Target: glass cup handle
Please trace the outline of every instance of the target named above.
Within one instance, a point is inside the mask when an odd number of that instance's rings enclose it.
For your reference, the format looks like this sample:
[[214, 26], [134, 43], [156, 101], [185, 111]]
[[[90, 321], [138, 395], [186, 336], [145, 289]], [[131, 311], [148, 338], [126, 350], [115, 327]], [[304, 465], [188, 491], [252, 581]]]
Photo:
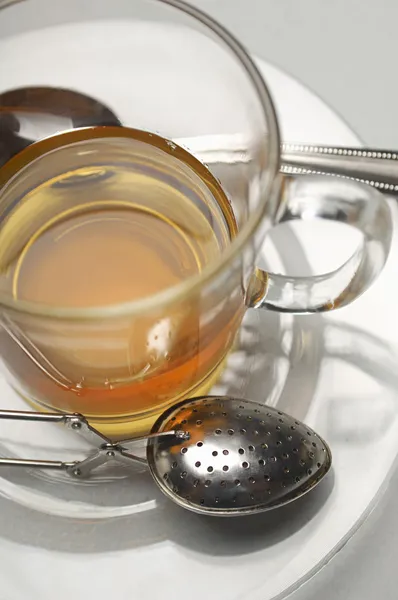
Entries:
[[292, 220], [327, 219], [347, 224], [362, 232], [363, 240], [359, 247], [348, 260], [334, 271], [320, 275], [304, 277], [293, 277], [276, 274], [257, 269], [249, 285], [247, 296], [248, 307], [264, 308], [275, 311], [298, 313], [312, 313], [329, 311], [349, 304], [363, 293], [374, 281], [384, 266], [390, 250], [393, 229], [392, 216], [387, 202], [380, 192], [370, 186], [341, 178], [309, 175], [286, 180], [275, 221], [275, 225]]

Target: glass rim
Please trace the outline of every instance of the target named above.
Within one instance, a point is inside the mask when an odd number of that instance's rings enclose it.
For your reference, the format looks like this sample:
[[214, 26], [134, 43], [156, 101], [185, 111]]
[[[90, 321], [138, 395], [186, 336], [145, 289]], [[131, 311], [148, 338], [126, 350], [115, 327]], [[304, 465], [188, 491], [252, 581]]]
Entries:
[[[217, 37], [232, 53], [242, 66], [256, 92], [266, 122], [269, 128], [268, 143], [268, 154], [269, 162], [266, 169], [269, 175], [262, 190], [259, 204], [232, 242], [217, 259], [209, 264], [199, 273], [191, 276], [180, 283], [149, 296], [116, 304], [79, 308], [58, 307], [24, 300], [16, 300], [5, 294], [0, 294], [0, 306], [27, 315], [42, 317], [58, 320], [93, 320], [122, 317], [144, 313], [179, 300], [201, 288], [220, 273], [242, 250], [255, 233], [265, 215], [268, 198], [273, 194], [280, 163], [280, 135], [276, 114], [269, 90], [258, 68], [242, 44], [221, 24], [201, 10], [188, 4], [183, 0], [155, 0], [185, 13], [214, 33]], [[0, 0], [0, 10], [30, 0], [6, 0], [4, 5]]]

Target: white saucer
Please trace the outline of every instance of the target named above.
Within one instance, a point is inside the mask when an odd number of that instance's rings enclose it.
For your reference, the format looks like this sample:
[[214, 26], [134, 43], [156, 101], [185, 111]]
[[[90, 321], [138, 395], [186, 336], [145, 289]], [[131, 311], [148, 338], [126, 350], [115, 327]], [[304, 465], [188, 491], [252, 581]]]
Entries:
[[[398, 335], [393, 326], [398, 289], [394, 275], [398, 254], [398, 239], [394, 239], [393, 254], [379, 282], [355, 305], [330, 316], [291, 317], [256, 311], [249, 314], [244, 329], [240, 351], [233, 355], [223, 379], [216, 391], [235, 393], [274, 404], [306, 421], [330, 442], [334, 456], [334, 473], [313, 494], [283, 509], [256, 517], [229, 520], [199, 517], [175, 507], [159, 494], [145, 473], [132, 473], [130, 480], [123, 477], [121, 485], [113, 481], [88, 484], [83, 496], [70, 483], [66, 497], [64, 486], [50, 476], [46, 482], [31, 475], [0, 472], [0, 547], [2, 558], [0, 573], [0, 597], [12, 600], [67, 600], [91, 595], [99, 600], [117, 596], [119, 600], [174, 600], [181, 595], [193, 600], [269, 600], [285, 596], [315, 573], [347, 541], [371, 509], [390, 472], [398, 447], [396, 354], [389, 344], [396, 346]], [[346, 145], [359, 144], [358, 139], [327, 106], [295, 80], [259, 60], [259, 65], [273, 92], [285, 140]], [[332, 225], [313, 229], [305, 227], [276, 229], [267, 241], [262, 266], [292, 273], [329, 268], [351, 249], [352, 237], [339, 232], [339, 247], [331, 251], [324, 243], [325, 232], [335, 232]], [[14, 406], [18, 402], [4, 382], [0, 387], [3, 401]]]

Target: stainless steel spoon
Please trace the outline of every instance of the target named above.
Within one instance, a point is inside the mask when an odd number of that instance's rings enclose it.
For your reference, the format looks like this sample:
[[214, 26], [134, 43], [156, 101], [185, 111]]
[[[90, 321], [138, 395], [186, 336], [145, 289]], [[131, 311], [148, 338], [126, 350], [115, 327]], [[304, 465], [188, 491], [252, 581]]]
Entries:
[[[75, 478], [88, 477], [92, 471], [110, 460], [114, 460], [128, 464], [132, 461], [147, 463], [156, 484], [167, 497], [182, 507], [195, 512], [223, 516], [233, 516], [261, 512], [282, 506], [304, 495], [318, 484], [331, 467], [331, 454], [326, 442], [305, 424], [282, 412], [268, 406], [244, 400], [227, 397], [209, 396], [183, 401], [167, 410], [159, 417], [148, 436], [115, 442], [103, 436], [80, 415], [0, 411], [0, 418], [39, 421], [59, 422], [89, 438], [100, 446], [86, 460], [66, 462], [0, 458], [0, 465], [25, 467], [62, 469]], [[132, 453], [130, 447], [140, 439], [147, 439], [146, 460]]]
[[[32, 87], [16, 89], [0, 94], [0, 167], [16, 154], [31, 144], [39, 140], [68, 130], [85, 126], [122, 125], [114, 113], [102, 103], [81, 93], [65, 89], [46, 87]], [[390, 194], [398, 191], [398, 152], [360, 148], [349, 148], [286, 143], [282, 145], [282, 158], [281, 171], [286, 174], [305, 174], [312, 173], [345, 177], [364, 182]], [[216, 149], [210, 151], [215, 159], [227, 151], [231, 152], [230, 140], [224, 140], [228, 148], [223, 149], [223, 140], [218, 138]], [[235, 151], [241, 158], [242, 150], [235, 145]], [[207, 163], [207, 150], [203, 157]]]

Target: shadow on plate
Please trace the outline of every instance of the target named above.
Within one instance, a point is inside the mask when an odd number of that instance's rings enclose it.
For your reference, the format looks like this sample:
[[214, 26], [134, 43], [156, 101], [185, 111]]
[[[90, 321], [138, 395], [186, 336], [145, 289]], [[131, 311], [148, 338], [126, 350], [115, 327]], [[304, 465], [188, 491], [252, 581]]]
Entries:
[[227, 556], [258, 551], [278, 543], [290, 536], [300, 529], [317, 514], [327, 500], [333, 487], [334, 476], [332, 470], [325, 481], [309, 494], [293, 503], [279, 509], [251, 516], [228, 518], [208, 517], [189, 512], [171, 503], [156, 490], [157, 505], [154, 510], [130, 516], [104, 521], [90, 521], [63, 519], [31, 511], [4, 498], [0, 498], [0, 512], [7, 515], [7, 519], [1, 520], [0, 536], [16, 543], [53, 551], [84, 553], [100, 553], [141, 547], [167, 541], [184, 547], [188, 550], [211, 556]]

